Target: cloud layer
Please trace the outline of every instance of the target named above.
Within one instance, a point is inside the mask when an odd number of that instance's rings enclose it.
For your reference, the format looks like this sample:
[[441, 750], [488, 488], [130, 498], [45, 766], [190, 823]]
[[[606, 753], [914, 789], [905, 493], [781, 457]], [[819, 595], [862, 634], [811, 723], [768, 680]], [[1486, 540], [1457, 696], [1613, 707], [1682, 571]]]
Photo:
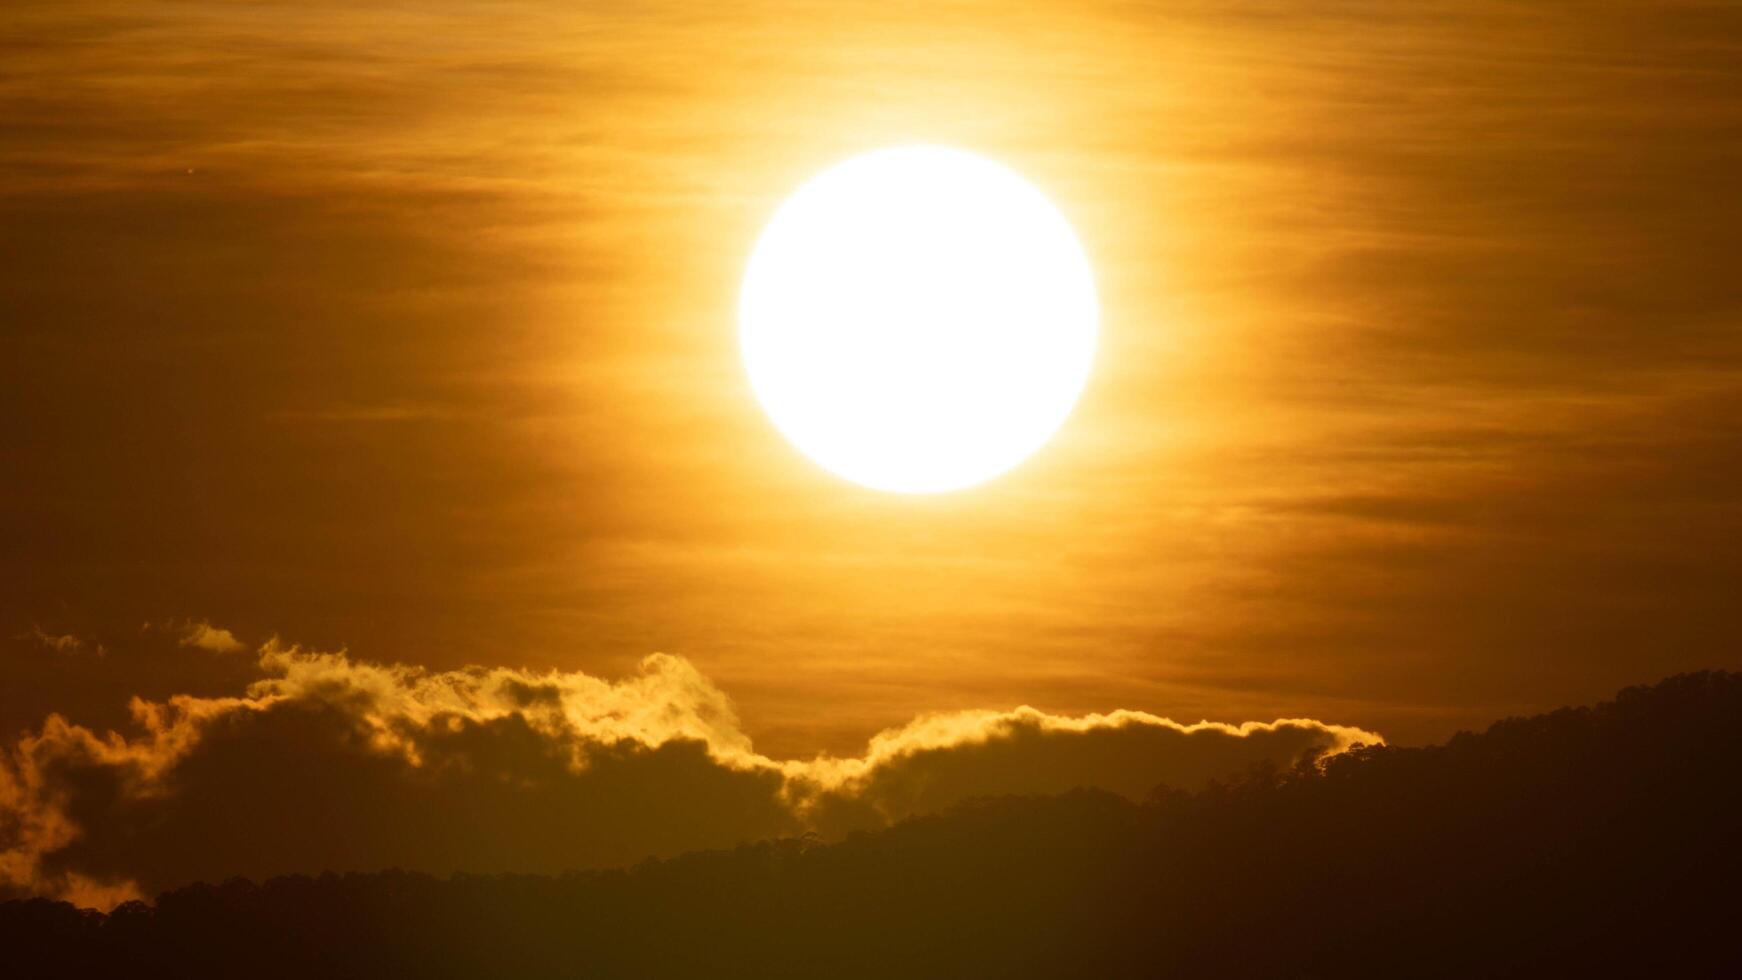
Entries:
[[[148, 658], [122, 647], [143, 620], [206, 614], [248, 641], [272, 631], [446, 670], [477, 661], [622, 673], [619, 651], [687, 650], [755, 716], [763, 752], [855, 754], [866, 735], [930, 709], [1032, 703], [1058, 714], [1153, 702], [1190, 717], [1335, 716], [1420, 742], [1512, 712], [1599, 696], [1643, 674], [1742, 663], [1733, 587], [1742, 572], [1742, 300], [1732, 270], [1742, 246], [1742, 5], [1729, 0], [1421, 0], [964, 3], [899, 8], [877, 2], [417, 3], [11, 0], [0, 55], [0, 421], [7, 481], [0, 488], [0, 731], [35, 727], [50, 709], [105, 727], [127, 694], [216, 693], [202, 678], [250, 668], [247, 656]], [[767, 217], [802, 180], [856, 151], [916, 139], [969, 147], [1006, 162], [1047, 190], [1093, 254], [1106, 319], [1093, 384], [1049, 448], [1006, 478], [952, 499], [894, 502], [832, 484], [769, 426], [740, 369], [733, 315], [744, 259]], [[20, 635], [32, 626], [108, 645], [100, 667]]]
[[259, 650], [261, 677], [238, 696], [132, 700], [133, 731], [100, 733], [56, 715], [9, 747], [0, 768], [0, 891], [50, 894], [101, 907], [190, 880], [395, 866], [430, 871], [561, 871], [807, 832], [836, 836], [985, 795], [1055, 792], [1090, 784], [1138, 797], [1159, 784], [1191, 786], [1263, 763], [1286, 765], [1379, 739], [1369, 732], [1309, 720], [1187, 725], [1131, 710], [1070, 719], [1026, 708], [933, 715], [875, 736], [859, 757], [776, 760], [755, 752], [727, 696], [684, 659], [656, 653], [619, 681], [573, 673], [475, 668], [446, 672], [373, 664], [270, 642]]

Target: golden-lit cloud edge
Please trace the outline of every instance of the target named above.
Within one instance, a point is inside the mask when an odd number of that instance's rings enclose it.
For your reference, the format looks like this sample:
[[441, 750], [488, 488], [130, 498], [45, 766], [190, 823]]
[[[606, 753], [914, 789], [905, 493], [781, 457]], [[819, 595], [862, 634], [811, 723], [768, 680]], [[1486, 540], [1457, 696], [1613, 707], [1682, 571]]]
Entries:
[[971, 797], [1056, 792], [1092, 785], [1138, 798], [1160, 785], [1191, 787], [1259, 765], [1292, 765], [1383, 740], [1373, 732], [1307, 719], [1189, 725], [1130, 709], [1067, 718], [1026, 707], [926, 715], [872, 737], [862, 756], [777, 760], [756, 752], [728, 696], [684, 658], [652, 654], [629, 676], [610, 681], [582, 673], [477, 667], [445, 672], [353, 660], [346, 652], [307, 651], [274, 639], [258, 649], [261, 674], [240, 696], [132, 699], [133, 733], [97, 732], [57, 714], [7, 748], [0, 766], [0, 893], [45, 894], [104, 909], [192, 879], [401, 866], [434, 872], [562, 871], [808, 832], [835, 837], [941, 809]]

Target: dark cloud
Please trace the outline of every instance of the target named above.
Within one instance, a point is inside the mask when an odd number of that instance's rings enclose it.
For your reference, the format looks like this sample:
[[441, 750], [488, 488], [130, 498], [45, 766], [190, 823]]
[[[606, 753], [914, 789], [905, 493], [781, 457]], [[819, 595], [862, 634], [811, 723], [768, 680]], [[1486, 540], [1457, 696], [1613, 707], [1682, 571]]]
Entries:
[[817, 830], [832, 836], [947, 807], [970, 797], [1100, 786], [1137, 797], [1160, 785], [1193, 786], [1264, 763], [1285, 766], [1378, 739], [1367, 732], [1311, 721], [1185, 726], [1137, 712], [1064, 719], [1029, 709], [933, 716], [876, 737], [863, 757], [778, 761], [754, 752], [726, 696], [681, 659], [651, 656], [635, 675], [613, 683], [580, 674], [542, 674], [498, 668], [442, 673], [354, 662], [342, 654], [314, 654], [270, 644], [261, 653], [265, 676], [241, 696], [133, 701], [134, 734], [100, 734], [57, 716], [10, 748], [0, 769], [0, 867], [9, 890], [51, 892], [98, 905], [192, 880], [323, 870], [543, 871], [629, 864], [644, 858]]
[[1195, 787], [1245, 770], [1258, 761], [1300, 760], [1377, 736], [1305, 719], [1235, 725], [1206, 723], [1184, 726], [1136, 711], [1062, 719], [1027, 708], [1008, 713], [984, 712], [932, 717], [874, 738], [864, 759], [853, 764], [842, 790], [820, 794], [806, 814], [820, 828], [833, 831], [870, 828], [921, 814], [940, 811], [971, 798], [1017, 794], [1055, 794], [1079, 787], [1097, 787], [1138, 799], [1160, 786]]

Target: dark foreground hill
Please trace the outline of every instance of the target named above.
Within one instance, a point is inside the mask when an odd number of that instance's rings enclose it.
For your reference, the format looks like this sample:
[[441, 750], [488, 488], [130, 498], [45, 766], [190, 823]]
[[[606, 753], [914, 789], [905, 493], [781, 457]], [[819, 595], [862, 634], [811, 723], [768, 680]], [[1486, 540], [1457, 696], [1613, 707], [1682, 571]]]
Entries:
[[0, 904], [0, 959], [14, 976], [247, 977], [1249, 977], [1742, 976], [1742, 674], [1700, 673], [1624, 691], [1612, 702], [1499, 724], [1427, 749], [1370, 748], [1332, 760], [1321, 770], [1266, 772], [1190, 795], [1161, 789], [1144, 804], [1089, 790], [1052, 798], [990, 800], [832, 845], [788, 840], [646, 864], [627, 872], [438, 879], [400, 872], [189, 886], [105, 915], [43, 900]]

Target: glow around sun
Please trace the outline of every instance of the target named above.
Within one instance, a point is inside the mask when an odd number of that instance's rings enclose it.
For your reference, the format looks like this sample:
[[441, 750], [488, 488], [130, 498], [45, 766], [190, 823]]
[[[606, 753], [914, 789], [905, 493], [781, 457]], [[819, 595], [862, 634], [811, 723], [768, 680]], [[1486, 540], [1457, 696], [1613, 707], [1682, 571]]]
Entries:
[[1046, 442], [1069, 415], [1090, 373], [1096, 345], [1098, 306], [1090, 265], [1067, 220], [1034, 186], [1000, 163], [942, 146], [880, 149], [842, 162], [804, 184], [779, 208], [756, 244], [745, 275], [739, 308], [742, 352], [756, 396], [781, 432], [814, 462], [851, 481], [880, 490], [913, 493], [949, 491], [979, 483], [1014, 467]]

